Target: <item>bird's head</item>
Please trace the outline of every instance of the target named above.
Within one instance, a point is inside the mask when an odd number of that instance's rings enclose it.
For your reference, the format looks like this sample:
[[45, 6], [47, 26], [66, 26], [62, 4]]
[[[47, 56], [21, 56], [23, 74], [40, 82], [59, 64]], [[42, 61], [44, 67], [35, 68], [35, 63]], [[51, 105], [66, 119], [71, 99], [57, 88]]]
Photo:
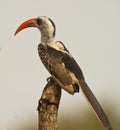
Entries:
[[49, 18], [44, 16], [38, 16], [40, 17], [30, 19], [21, 24], [17, 29], [15, 33], [15, 35], [22, 30], [29, 27], [35, 27], [39, 29], [41, 33], [41, 42], [50, 42], [54, 39], [55, 35], [55, 32], [56, 30], [54, 22]]

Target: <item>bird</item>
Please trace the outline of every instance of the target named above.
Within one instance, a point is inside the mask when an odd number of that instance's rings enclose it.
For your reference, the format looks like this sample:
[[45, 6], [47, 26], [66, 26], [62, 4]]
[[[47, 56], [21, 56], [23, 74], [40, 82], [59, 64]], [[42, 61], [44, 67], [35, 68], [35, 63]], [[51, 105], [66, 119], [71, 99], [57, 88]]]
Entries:
[[55, 82], [62, 88], [70, 94], [73, 95], [78, 92], [79, 92], [80, 89], [80, 87], [83, 92], [85, 96], [91, 105], [96, 114], [98, 118], [106, 129], [108, 130], [112, 130], [112, 127], [103, 109], [97, 99], [94, 95], [90, 88], [86, 82], [82, 71], [78, 64], [66, 47], [61, 41], [55, 41], [56, 27], [54, 23], [49, 17], [43, 16], [38, 16], [40, 17], [30, 19], [22, 23], [17, 29], [14, 35], [18, 34], [20, 31], [26, 28], [31, 27], [37, 27], [41, 34], [41, 40], [39, 45], [38, 46], [38, 53], [41, 60], [44, 65], [48, 71], [51, 75]]

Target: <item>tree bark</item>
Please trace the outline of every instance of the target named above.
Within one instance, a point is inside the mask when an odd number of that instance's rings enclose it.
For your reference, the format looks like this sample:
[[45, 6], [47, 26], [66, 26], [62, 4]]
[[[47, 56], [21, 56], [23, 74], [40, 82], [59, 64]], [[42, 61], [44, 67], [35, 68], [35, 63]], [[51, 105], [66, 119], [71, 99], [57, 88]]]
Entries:
[[58, 111], [61, 95], [61, 89], [55, 82], [52, 78], [53, 77], [50, 77], [47, 84], [44, 89], [41, 97], [38, 104], [38, 130], [57, 130], [57, 119]]

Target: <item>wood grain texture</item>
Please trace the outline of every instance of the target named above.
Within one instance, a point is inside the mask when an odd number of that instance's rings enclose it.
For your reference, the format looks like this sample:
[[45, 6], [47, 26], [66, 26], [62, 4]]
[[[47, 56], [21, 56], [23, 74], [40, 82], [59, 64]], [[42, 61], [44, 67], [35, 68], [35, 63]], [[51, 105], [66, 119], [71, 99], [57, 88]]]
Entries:
[[61, 88], [54, 82], [52, 78], [50, 78], [47, 84], [44, 89], [41, 97], [39, 101], [37, 111], [38, 109], [38, 130], [57, 130], [57, 119], [58, 111], [61, 95]]

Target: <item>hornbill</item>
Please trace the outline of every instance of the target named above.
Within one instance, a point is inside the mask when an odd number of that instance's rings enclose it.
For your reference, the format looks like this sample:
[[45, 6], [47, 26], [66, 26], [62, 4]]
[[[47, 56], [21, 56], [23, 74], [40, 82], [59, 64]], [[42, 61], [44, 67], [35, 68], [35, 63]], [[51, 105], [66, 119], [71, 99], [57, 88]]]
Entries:
[[51, 75], [54, 80], [58, 85], [69, 93], [72, 94], [73, 94], [80, 91], [79, 90], [80, 86], [82, 90], [87, 99], [90, 103], [104, 127], [106, 127], [107, 130], [112, 130], [111, 124], [110, 124], [108, 119], [100, 104], [99, 103], [89, 87], [86, 82], [82, 72], [80, 68], [77, 63], [67, 49], [64, 44], [60, 41], [55, 42], [54, 40], [56, 29], [54, 22], [49, 18], [44, 16], [38, 16], [40, 17], [30, 19], [21, 24], [18, 28], [15, 33], [15, 35], [22, 30], [29, 27], [35, 27], [39, 29], [41, 33], [41, 42], [38, 46], [38, 53], [42, 62]]

